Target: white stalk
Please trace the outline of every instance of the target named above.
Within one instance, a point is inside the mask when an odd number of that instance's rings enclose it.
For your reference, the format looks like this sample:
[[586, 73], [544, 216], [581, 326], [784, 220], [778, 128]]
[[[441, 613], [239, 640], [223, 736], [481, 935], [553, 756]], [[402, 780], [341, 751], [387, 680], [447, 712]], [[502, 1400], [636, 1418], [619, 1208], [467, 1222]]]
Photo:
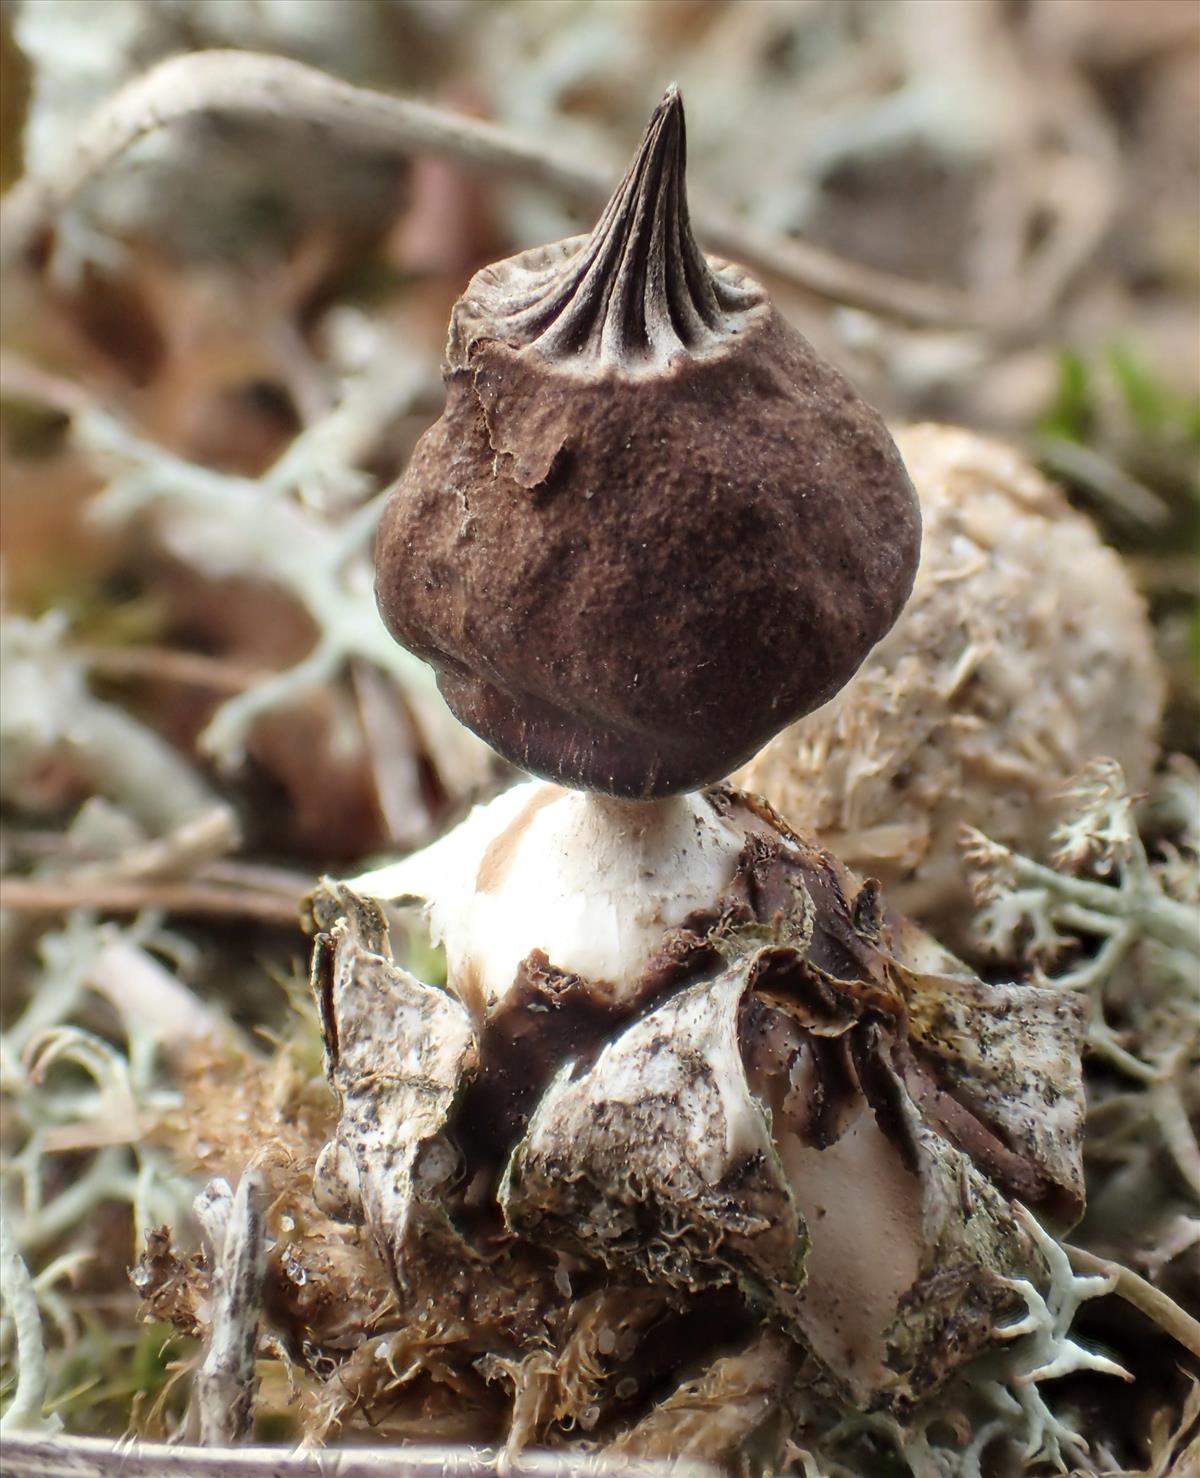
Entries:
[[450, 981], [473, 1009], [491, 1010], [510, 992], [522, 961], [538, 950], [554, 968], [585, 978], [616, 1004], [629, 1000], [665, 933], [699, 909], [711, 907], [729, 885], [754, 819], [743, 809], [726, 818], [704, 793], [647, 802], [628, 802], [533, 781], [517, 786], [476, 811], [442, 840], [403, 861], [350, 880], [348, 887], [368, 897], [422, 903], [433, 939], [446, 945]]

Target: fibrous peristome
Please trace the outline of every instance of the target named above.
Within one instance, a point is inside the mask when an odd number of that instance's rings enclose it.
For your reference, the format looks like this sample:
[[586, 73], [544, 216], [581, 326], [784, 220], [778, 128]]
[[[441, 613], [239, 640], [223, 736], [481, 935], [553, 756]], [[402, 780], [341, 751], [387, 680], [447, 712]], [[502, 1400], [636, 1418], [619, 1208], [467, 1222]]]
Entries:
[[1117, 554], [1103, 545], [1091, 524], [1016, 451], [965, 430], [921, 424], [897, 432], [897, 441], [921, 501], [924, 533], [920, 569], [905, 612], [841, 694], [779, 735], [734, 777], [738, 784], [764, 795], [799, 829], [816, 835], [843, 860], [881, 879], [893, 904], [960, 948], [966, 946], [971, 908], [958, 851], [958, 830], [964, 821], [1004, 844], [1034, 856], [1044, 848], [1054, 811], [1049, 802], [1082, 765], [1099, 754], [1119, 759], [1134, 791], [1145, 785], [1154, 761], [1164, 688], [1145, 608]]

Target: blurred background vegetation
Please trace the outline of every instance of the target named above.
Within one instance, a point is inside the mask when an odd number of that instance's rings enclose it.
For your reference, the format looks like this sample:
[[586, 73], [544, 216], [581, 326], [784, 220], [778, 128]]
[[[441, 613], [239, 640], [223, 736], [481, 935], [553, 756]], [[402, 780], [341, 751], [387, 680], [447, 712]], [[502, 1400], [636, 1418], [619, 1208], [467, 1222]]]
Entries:
[[[119, 1431], [151, 1410], [184, 1343], [135, 1322], [125, 1274], [139, 1229], [182, 1217], [193, 1186], [164, 1148], [138, 1138], [174, 1090], [145, 1054], [176, 1018], [136, 1022], [130, 962], [186, 983], [190, 1000], [219, 1002], [243, 1028], [294, 1036], [289, 1050], [316, 1065], [294, 906], [316, 874], [423, 841], [497, 779], [496, 762], [453, 726], [415, 663], [379, 644], [369, 589], [370, 510], [442, 403], [438, 365], [449, 306], [478, 265], [591, 224], [592, 208], [528, 177], [308, 123], [284, 91], [268, 119], [212, 107], [146, 137], [48, 213], [7, 266], [1, 311], [0, 468], [3, 484], [2, 864], [13, 881], [0, 935], [6, 987], [6, 1181], [55, 1334], [50, 1396], [77, 1430]], [[227, 47], [293, 58], [350, 82], [501, 124], [546, 150], [615, 179], [668, 80], [682, 86], [701, 244], [705, 204], [733, 214], [759, 242], [811, 244], [821, 272], [763, 270], [778, 305], [894, 421], [935, 418], [998, 434], [1030, 452], [1125, 555], [1149, 604], [1171, 685], [1164, 749], [1200, 754], [1200, 64], [1200, 10], [1194, 0], [0, 0], [0, 183], [8, 189], [85, 163], [96, 109], [156, 63], [178, 54]], [[30, 1046], [65, 1023], [94, 1034], [112, 1057], [72, 1039], [51, 1065]], [[870, 308], [837, 282], [869, 268]], [[105, 1143], [79, 1126], [110, 1116]]]
[[[582, 161], [617, 168], [667, 79], [679, 81], [688, 104], [692, 189], [754, 223], [943, 295], [946, 322], [936, 329], [843, 307], [784, 279], [769, 283], [785, 311], [891, 418], [939, 418], [999, 433], [1031, 449], [1135, 560], [1176, 679], [1169, 744], [1192, 748], [1197, 730], [1196, 473], [1200, 434], [1197, 9], [1189, 0], [479, 0], [3, 0], [3, 180], [69, 157], [94, 107], [154, 62], [181, 51], [230, 46], [290, 56], [352, 81], [497, 120]], [[339, 399], [348, 377], [389, 364], [410, 389], [402, 414], [377, 409], [360, 467], [380, 485], [439, 406], [436, 367], [447, 306], [473, 268], [504, 253], [578, 229], [590, 216], [543, 189], [288, 122], [209, 115], [152, 136], [89, 185], [40, 246], [43, 260], [5, 285], [4, 343], [42, 368], [78, 381], [154, 443], [202, 464], [256, 476]], [[282, 602], [270, 623], [224, 599], [218, 624], [198, 588], [153, 588], [127, 537], [102, 536], [79, 513], [98, 485], [87, 459], [64, 454], [51, 417], [12, 392], [4, 399], [5, 597], [15, 610], [67, 607], [109, 645], [187, 635], [184, 645], [275, 664], [312, 640], [298, 612]], [[346, 855], [362, 852], [362, 832], [332, 839]], [[213, 694], [192, 690], [194, 724]], [[308, 823], [327, 858], [329, 826]], [[265, 768], [296, 798], [277, 762]]]

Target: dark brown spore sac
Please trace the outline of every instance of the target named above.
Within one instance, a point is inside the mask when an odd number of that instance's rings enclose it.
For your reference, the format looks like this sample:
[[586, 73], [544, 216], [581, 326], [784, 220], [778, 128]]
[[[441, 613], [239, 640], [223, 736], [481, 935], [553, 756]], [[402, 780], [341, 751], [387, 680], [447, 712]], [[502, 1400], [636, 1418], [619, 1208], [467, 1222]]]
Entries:
[[384, 618], [396, 639], [435, 665], [446, 702], [464, 722], [516, 765], [567, 785], [630, 797], [652, 797], [700, 787], [729, 773], [782, 727], [832, 697], [896, 620], [912, 585], [920, 551], [919, 511], [908, 476], [881, 420], [772, 308], [763, 289], [740, 270], [703, 258], [691, 235], [683, 183], [685, 150], [682, 104], [672, 89], [654, 114], [638, 155], [592, 235], [525, 253], [477, 273], [453, 312], [447, 356], [446, 413], [421, 441], [385, 512], [377, 544], [377, 593]]

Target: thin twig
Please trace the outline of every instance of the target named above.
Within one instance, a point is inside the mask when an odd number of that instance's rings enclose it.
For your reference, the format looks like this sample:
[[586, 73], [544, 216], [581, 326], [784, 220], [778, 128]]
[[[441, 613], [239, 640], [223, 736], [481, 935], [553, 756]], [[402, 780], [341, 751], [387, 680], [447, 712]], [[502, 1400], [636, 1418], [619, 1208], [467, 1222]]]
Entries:
[[82, 646], [74, 649], [90, 673], [114, 679], [142, 679], [210, 689], [222, 693], [242, 692], [265, 680], [270, 674], [265, 670], [198, 653], [151, 645], [140, 645], [131, 647]]
[[223, 1042], [236, 1042], [236, 1030], [217, 1004], [197, 995], [159, 961], [131, 940], [127, 930], [114, 929], [100, 933], [103, 941], [87, 968], [87, 985], [110, 1001], [127, 1025], [128, 1036], [147, 1042], [168, 1044], [172, 1052], [187, 1043], [214, 1039]]
[[1125, 1267], [1070, 1244], [1062, 1243], [1064, 1248], [1073, 1263], [1084, 1273], [1115, 1278], [1113, 1292], [1138, 1309], [1194, 1355], [1200, 1357], [1200, 1322], [1187, 1313], [1166, 1294], [1140, 1275]]
[[[443, 158], [493, 175], [500, 174], [529, 181], [582, 204], [597, 205], [606, 199], [615, 177], [609, 170], [566, 157], [500, 126], [430, 105], [363, 89], [286, 58], [235, 51], [205, 51], [168, 59], [136, 79], [100, 106], [78, 135], [72, 152], [52, 171], [18, 181], [5, 196], [0, 224], [0, 271], [22, 261], [61, 211], [84, 187], [141, 140], [178, 120], [205, 117], [286, 119], [305, 129], [332, 131], [360, 146]], [[979, 312], [963, 295], [875, 270], [698, 203], [692, 213], [700, 235], [717, 250], [787, 280], [823, 298], [918, 324], [969, 325]]]
[[24, 913], [61, 913], [80, 908], [103, 913], [125, 914], [153, 910], [185, 915], [210, 915], [247, 918], [275, 924], [298, 925], [298, 899], [293, 902], [278, 895], [249, 893], [232, 887], [193, 882], [177, 883], [83, 881], [0, 876], [0, 907]]
[[[5, 1474], [15, 1478], [143, 1478], [395, 1478], [399, 1472], [410, 1478], [497, 1478], [499, 1457], [493, 1449], [465, 1445], [447, 1450], [441, 1442], [403, 1448], [401, 1461], [398, 1446], [342, 1447], [335, 1452], [273, 1446], [251, 1446], [227, 1450], [92, 1437], [60, 1437], [52, 1441], [26, 1434], [15, 1434], [4, 1443]], [[526, 1451], [514, 1469], [524, 1478], [711, 1478], [716, 1469], [695, 1459], [610, 1458], [595, 1452], [562, 1451]], [[845, 1478], [847, 1469], [828, 1467], [829, 1478]]]
[[228, 805], [219, 804], [182, 823], [166, 834], [129, 849], [118, 856], [87, 863], [57, 880], [82, 884], [91, 879], [104, 883], [179, 878], [194, 872], [201, 865], [237, 847], [240, 833], [236, 817]]
[[[71, 419], [96, 405], [95, 398], [87, 390], [64, 377], [45, 370], [10, 351], [0, 350], [0, 397], [52, 410]], [[0, 244], [3, 239], [3, 219], [0, 217]]]
[[4, 907], [24, 912], [56, 912], [78, 907], [119, 913], [154, 908], [183, 913], [216, 913], [256, 917], [275, 922], [293, 923], [300, 899], [313, 884], [298, 874], [220, 860], [240, 839], [236, 817], [227, 806], [220, 804], [168, 832], [115, 857], [91, 860], [66, 872], [0, 877], [0, 901]]
[[287, 868], [257, 862], [221, 859], [204, 866], [197, 875], [198, 881], [224, 885], [267, 896], [277, 896], [293, 906], [316, 886], [316, 879], [311, 875]]
[[[266, 1265], [266, 1239], [263, 1218], [264, 1184], [256, 1170], [245, 1170], [232, 1198], [224, 1182], [215, 1182], [196, 1202], [209, 1245], [212, 1274], [212, 1321], [207, 1351], [195, 1382], [194, 1393], [202, 1446], [223, 1448], [240, 1443], [250, 1434], [257, 1383], [255, 1361]], [[215, 1188], [220, 1187], [229, 1202], [209, 1221], [201, 1209], [210, 1206]]]
[[1179, 1085], [1179, 1067], [1175, 1071], [1156, 1084], [1151, 1091], [1154, 1116], [1159, 1126], [1165, 1144], [1180, 1174], [1188, 1185], [1194, 1196], [1200, 1197], [1200, 1152]]

